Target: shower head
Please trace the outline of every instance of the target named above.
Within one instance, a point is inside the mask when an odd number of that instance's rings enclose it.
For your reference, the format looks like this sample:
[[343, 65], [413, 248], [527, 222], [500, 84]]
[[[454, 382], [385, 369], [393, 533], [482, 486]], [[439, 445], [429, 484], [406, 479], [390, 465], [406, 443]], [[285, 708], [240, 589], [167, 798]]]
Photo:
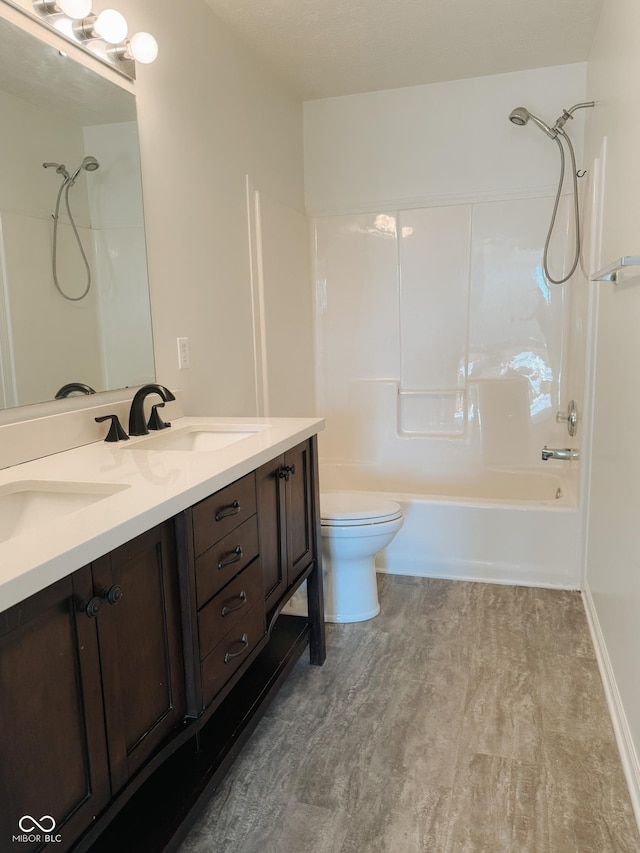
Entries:
[[525, 107], [518, 107], [513, 110], [509, 116], [509, 120], [513, 123], [519, 126], [525, 126], [529, 119], [529, 114]]
[[509, 120], [513, 123], [519, 126], [525, 126], [530, 120], [546, 133], [550, 138], [555, 139], [557, 135], [557, 131], [551, 128], [544, 122], [536, 116], [531, 113], [524, 107], [517, 107], [509, 114]]
[[99, 164], [98, 160], [94, 157], [89, 155], [84, 158], [81, 164], [75, 171], [69, 180], [73, 184], [82, 170], [93, 172], [99, 168]]

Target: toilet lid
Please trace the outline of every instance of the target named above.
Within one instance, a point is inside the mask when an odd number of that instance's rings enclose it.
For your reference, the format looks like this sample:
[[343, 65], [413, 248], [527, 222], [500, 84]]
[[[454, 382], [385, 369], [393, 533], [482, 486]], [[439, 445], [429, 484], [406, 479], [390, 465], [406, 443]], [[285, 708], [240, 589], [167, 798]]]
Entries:
[[402, 509], [398, 503], [363, 492], [327, 492], [320, 495], [320, 507], [321, 523], [327, 525], [349, 525], [381, 523], [402, 517]]

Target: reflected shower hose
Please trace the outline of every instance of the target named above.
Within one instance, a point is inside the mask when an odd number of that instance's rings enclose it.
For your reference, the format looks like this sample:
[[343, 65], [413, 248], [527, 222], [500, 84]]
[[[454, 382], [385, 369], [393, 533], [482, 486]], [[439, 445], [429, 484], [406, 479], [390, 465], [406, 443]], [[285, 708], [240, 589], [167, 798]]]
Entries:
[[[581, 248], [577, 175], [576, 163], [574, 150], [569, 136], [562, 129], [558, 128], [555, 140], [559, 147], [561, 162], [559, 181], [552, 215], [543, 253], [543, 267], [545, 276], [550, 283], [557, 284], [563, 284], [572, 276], [578, 266]], [[572, 165], [575, 226], [575, 255], [570, 271], [562, 279], [555, 279], [550, 275], [548, 267], [548, 251], [555, 223], [564, 180], [565, 164], [565, 156], [564, 149], [559, 137], [561, 135], [566, 141], [569, 149]]]
[[[69, 191], [75, 182], [68, 177], [64, 179], [57, 196], [54, 218], [53, 237], [53, 251], [52, 256], [53, 278], [55, 286], [59, 293], [66, 299], [70, 301], [80, 301], [88, 294], [91, 284], [91, 273], [88, 261], [70, 208], [69, 195]], [[59, 211], [61, 199], [64, 190], [65, 197], [66, 208], [76, 241], [80, 251], [86, 270], [86, 288], [80, 296], [70, 296], [64, 292], [59, 282], [57, 272], [57, 244]]]

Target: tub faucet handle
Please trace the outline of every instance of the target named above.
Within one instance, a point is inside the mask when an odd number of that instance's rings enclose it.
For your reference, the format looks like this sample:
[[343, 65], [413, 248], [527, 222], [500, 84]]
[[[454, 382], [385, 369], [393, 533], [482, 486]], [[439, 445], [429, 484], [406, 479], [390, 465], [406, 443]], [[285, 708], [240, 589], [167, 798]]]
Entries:
[[574, 437], [577, 433], [579, 417], [577, 406], [574, 400], [569, 400], [567, 412], [558, 411], [556, 414], [556, 422], [561, 423], [566, 422], [569, 436]]

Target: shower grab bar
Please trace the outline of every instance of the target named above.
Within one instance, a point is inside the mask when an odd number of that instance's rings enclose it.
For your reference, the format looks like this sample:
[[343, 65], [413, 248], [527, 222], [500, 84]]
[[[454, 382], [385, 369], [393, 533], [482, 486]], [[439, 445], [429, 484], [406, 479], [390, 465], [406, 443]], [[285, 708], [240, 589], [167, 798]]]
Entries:
[[[640, 255], [624, 256], [590, 276], [590, 281], [609, 281], [615, 284], [619, 283], [621, 273], [631, 267], [640, 266]], [[636, 271], [635, 275], [640, 274], [640, 271]]]
[[398, 396], [451, 396], [465, 393], [465, 387], [461, 387], [459, 388], [427, 389], [422, 390], [398, 388]]

